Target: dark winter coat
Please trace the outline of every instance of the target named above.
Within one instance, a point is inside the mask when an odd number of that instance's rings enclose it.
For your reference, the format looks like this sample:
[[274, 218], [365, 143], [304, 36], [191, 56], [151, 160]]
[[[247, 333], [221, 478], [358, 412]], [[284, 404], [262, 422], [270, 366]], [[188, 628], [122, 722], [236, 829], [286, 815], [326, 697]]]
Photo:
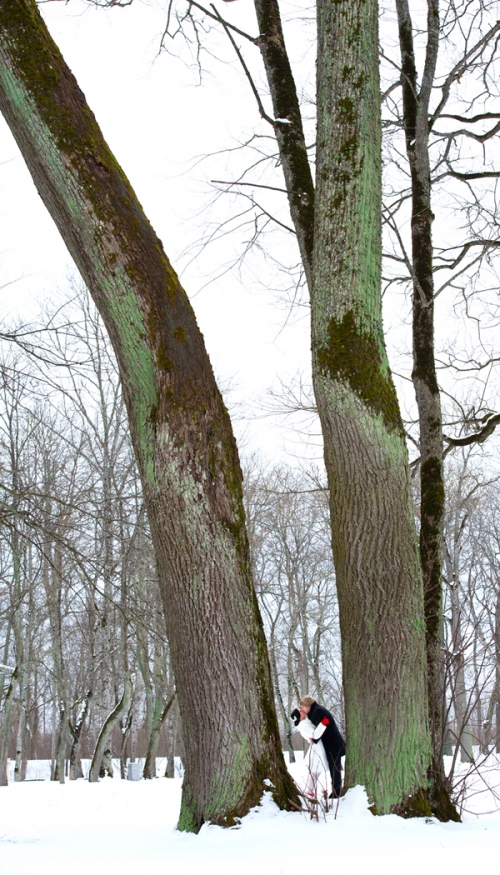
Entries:
[[307, 716], [316, 727], [321, 723], [327, 726], [321, 737], [326, 751], [335, 762], [341, 757], [345, 755], [345, 743], [332, 715], [327, 709], [315, 702], [311, 706]]

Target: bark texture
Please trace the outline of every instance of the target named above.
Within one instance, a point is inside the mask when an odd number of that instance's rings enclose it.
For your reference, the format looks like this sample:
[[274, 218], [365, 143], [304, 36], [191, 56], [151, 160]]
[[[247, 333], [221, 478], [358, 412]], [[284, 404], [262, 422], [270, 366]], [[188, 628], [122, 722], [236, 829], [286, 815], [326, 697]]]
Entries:
[[92, 691], [88, 690], [83, 705], [74, 726], [69, 722], [69, 727], [72, 738], [69, 761], [70, 769], [69, 767], [70, 780], [75, 780], [84, 777], [81, 761], [81, 754], [80, 752], [82, 731], [87, 717], [92, 696]]
[[442, 545], [445, 498], [443, 467], [443, 444], [440, 394], [437, 380], [434, 351], [434, 298], [431, 187], [429, 152], [429, 101], [435, 76], [439, 41], [439, 17], [438, 0], [428, 0], [427, 33], [428, 37], [424, 69], [420, 89], [418, 85], [414, 50], [412, 21], [407, 0], [396, 0], [402, 68], [403, 117], [407, 153], [411, 176], [412, 208], [411, 226], [413, 281], [413, 369], [412, 376], [418, 408], [421, 458], [420, 473], [421, 496], [420, 517], [420, 555], [423, 575], [426, 635], [429, 711], [434, 771], [439, 782], [444, 782], [444, 771], [442, 762], [443, 728], [442, 596]]
[[314, 227], [314, 185], [307, 152], [297, 92], [284, 40], [278, 0], [254, 0], [259, 29], [258, 43], [264, 63], [272, 100], [275, 119], [275, 131], [287, 189], [291, 215], [297, 235], [300, 252], [308, 285], [311, 289]]
[[[109, 748], [109, 742], [113, 729], [129, 708], [132, 695], [132, 685], [130, 673], [126, 671], [124, 679], [124, 688], [122, 697], [105, 720], [98, 737], [92, 759], [89, 771], [89, 781], [94, 783], [98, 781], [107, 753], [109, 753], [109, 759], [111, 759], [111, 751]], [[112, 763], [111, 770], [109, 773], [112, 778]]]
[[281, 753], [265, 639], [252, 582], [242, 500], [241, 471], [231, 428], [190, 303], [127, 180], [107, 146], [80, 89], [51, 38], [33, 0], [1, 0], [0, 5], [0, 105], [42, 197], [82, 275], [103, 318], [115, 350], [154, 543], [184, 734], [186, 768], [179, 828], [198, 831], [204, 820], [228, 824], [259, 801], [266, 777], [273, 781], [275, 800], [284, 808], [296, 796]]
[[320, 0], [318, 7], [318, 122], [312, 337], [314, 387], [324, 435], [342, 641], [347, 736], [346, 785], [365, 784], [376, 812], [429, 813], [427, 770], [431, 763], [426, 694], [425, 635], [422, 582], [412, 504], [406, 445], [397, 400], [384, 345], [381, 308], [381, 146], [378, 61], [378, 9], [376, 0]]
[[152, 779], [156, 777], [156, 755], [158, 747], [160, 735], [166, 718], [175, 699], [177, 693], [174, 693], [168, 700], [164, 707], [156, 708], [153, 714], [152, 724], [148, 741], [148, 745], [143, 772], [144, 779]]
[[12, 706], [15, 693], [18, 686], [18, 671], [17, 665], [10, 679], [9, 686], [5, 697], [2, 718], [0, 745], [0, 786], [8, 786], [8, 748], [10, 735]]

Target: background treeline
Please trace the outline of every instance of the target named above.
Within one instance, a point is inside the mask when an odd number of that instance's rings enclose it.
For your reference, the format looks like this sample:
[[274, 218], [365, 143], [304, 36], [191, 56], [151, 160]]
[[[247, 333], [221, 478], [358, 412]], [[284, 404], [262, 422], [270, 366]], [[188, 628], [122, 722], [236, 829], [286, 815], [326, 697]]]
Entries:
[[[168, 756], [167, 774], [173, 775], [173, 753], [182, 754], [182, 735], [151, 543], [113, 355], [96, 312], [83, 291], [76, 290], [69, 302], [44, 314], [39, 326], [19, 327], [2, 338], [0, 366], [0, 663], [16, 668], [13, 675], [0, 673], [0, 783], [6, 783], [6, 758], [15, 759], [14, 780], [23, 780], [28, 759], [51, 759], [53, 779], [82, 776], [81, 757], [92, 758], [100, 738], [98, 769], [102, 775], [112, 769], [111, 756], [120, 757], [123, 777], [128, 758], [146, 757], [145, 776], [155, 775], [155, 755]], [[332, 709], [343, 725], [340, 645], [334, 571], [331, 555], [328, 502], [322, 469], [311, 466], [268, 465], [259, 455], [244, 459], [246, 512], [256, 585], [265, 625], [283, 743], [293, 757], [291, 728], [288, 717], [299, 696], [308, 691]], [[473, 758], [475, 744], [485, 753], [500, 746], [500, 486], [498, 476], [487, 475], [480, 447], [475, 444], [458, 449], [447, 463], [447, 502], [444, 557], [443, 667], [446, 696], [444, 751], [463, 761]]]

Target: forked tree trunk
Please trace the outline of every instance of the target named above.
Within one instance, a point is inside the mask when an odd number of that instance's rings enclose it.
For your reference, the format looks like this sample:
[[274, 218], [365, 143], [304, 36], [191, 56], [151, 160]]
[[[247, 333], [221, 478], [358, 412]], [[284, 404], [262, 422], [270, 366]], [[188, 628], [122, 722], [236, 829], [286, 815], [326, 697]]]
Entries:
[[427, 711], [425, 637], [423, 594], [405, 438], [384, 344], [381, 308], [381, 136], [378, 61], [378, 8], [376, 0], [345, 0], [339, 3], [319, 0], [317, 180], [312, 321], [313, 379], [325, 444], [342, 643], [347, 734], [346, 785], [364, 784], [377, 812], [430, 813], [427, 772], [431, 759]]
[[76, 82], [47, 31], [34, 0], [0, 0], [0, 106], [22, 152], [37, 187], [83, 277], [104, 320], [116, 354], [153, 539], [184, 731], [186, 768], [179, 828], [197, 831], [204, 820], [225, 824], [246, 813], [261, 797], [266, 776], [274, 783], [274, 799], [285, 809], [296, 796], [281, 753], [265, 639], [252, 580], [242, 501], [241, 471], [231, 427], [190, 303], [119, 165], [110, 152]]

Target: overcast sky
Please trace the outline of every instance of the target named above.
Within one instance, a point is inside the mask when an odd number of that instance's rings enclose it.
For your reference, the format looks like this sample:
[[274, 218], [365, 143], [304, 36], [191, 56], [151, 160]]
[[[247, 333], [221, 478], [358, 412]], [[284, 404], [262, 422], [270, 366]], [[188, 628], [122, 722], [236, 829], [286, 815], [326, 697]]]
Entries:
[[[234, 384], [229, 400], [249, 403], [258, 411], [259, 400], [276, 380], [309, 369], [309, 326], [307, 309], [302, 308], [289, 319], [275, 292], [265, 287], [275, 285], [272, 268], [258, 268], [251, 259], [241, 282], [236, 271], [216, 278], [237, 255], [249, 232], [223, 239], [190, 264], [189, 249], [196, 253], [196, 241], [227, 211], [238, 211], [233, 200], [221, 201], [210, 214], [202, 212], [211, 197], [209, 181], [235, 172], [224, 155], [198, 162], [198, 157], [234, 147], [259, 127], [258, 109], [230, 48], [221, 40], [209, 43], [224, 63], [204, 58], [205, 73], [202, 84], [180, 41], [167, 41], [174, 54], [158, 53], [166, 18], [164, 3], [135, 1], [129, 8], [97, 9], [80, 0], [42, 4], [41, 8], [52, 34], [84, 92], [108, 142], [128, 176], [146, 212], [191, 297], [217, 376]], [[75, 269], [55, 227], [39, 197], [5, 122], [0, 118], [1, 258], [2, 314], [30, 318], [39, 299], [67, 286], [67, 276]], [[291, 436], [266, 419], [245, 423], [250, 448], [278, 458]], [[256, 33], [252, 4], [242, 2], [231, 7], [231, 18], [252, 33]], [[293, 241], [285, 233], [279, 240], [295, 258]], [[300, 453], [296, 438], [289, 448]]]
[[[214, 195], [213, 179], [232, 180], [259, 155], [235, 149], [254, 134], [269, 135], [235, 53], [224, 33], [213, 32], [203, 37], [202, 84], [194, 56], [182, 39], [164, 40], [168, 51], [160, 52], [161, 37], [166, 25], [166, 0], [136, 0], [126, 8], [98, 9], [83, 0], [40, 4], [50, 30], [80, 84], [112, 150], [123, 167], [192, 300], [216, 374], [222, 383], [233, 382], [229, 400], [240, 416], [245, 406], [247, 420], [235, 423], [238, 436], [246, 430], [247, 450], [258, 450], [275, 459], [283, 457], [284, 446], [292, 456], [319, 455], [317, 439], [307, 448], [304, 434], [277, 426], [275, 419], [255, 418], [265, 403], [266, 389], [301, 372], [309, 379], [310, 363], [308, 309], [302, 305], [291, 312], [284, 302], [294, 279], [278, 273], [271, 259], [252, 253], [240, 271], [227, 269], [245, 249], [254, 229], [237, 218], [248, 202], [225, 194], [208, 209]], [[30, 318], [37, 301], [67, 287], [67, 277], [74, 269], [63, 244], [38, 195], [6, 125], [0, 117], [0, 224], [2, 236], [0, 271], [2, 314]], [[314, 143], [314, 22], [307, 3], [285, 0], [286, 35], [301, 98], [308, 143]], [[414, 417], [414, 394], [408, 378], [411, 370], [410, 300], [398, 283], [384, 301], [384, 317], [390, 359], [395, 373], [404, 372], [407, 379], [396, 379], [404, 413]], [[474, 340], [475, 322], [467, 319], [448, 291], [436, 300], [437, 342], [445, 349], [463, 344], [463, 337]], [[445, 191], [433, 234], [461, 240], [461, 215], [453, 216], [454, 198]], [[265, 240], [267, 253], [285, 264], [298, 262], [294, 239], [287, 231], [277, 230]], [[249, 34], [257, 33], [252, 1], [240, 0], [229, 5], [219, 0], [220, 11]], [[241, 187], [241, 194], [255, 194], [287, 226], [290, 222], [285, 196]], [[274, 163], [254, 165], [247, 180], [282, 186], [281, 174]], [[247, 58], [269, 111], [258, 48], [247, 45]], [[392, 6], [383, 11], [381, 28], [396, 63], [399, 49], [390, 33]], [[459, 391], [474, 402], [482, 395], [477, 373], [464, 374], [470, 381]], [[453, 46], [444, 46], [440, 58], [444, 70], [454, 65]], [[200, 252], [198, 241], [215, 232], [218, 240]], [[496, 289], [499, 277], [485, 273], [485, 285]], [[498, 407], [497, 391], [488, 389], [490, 406]], [[269, 148], [272, 140], [254, 140], [256, 149]], [[485, 342], [487, 321], [482, 323], [481, 343]], [[233, 217], [218, 235], [214, 229]], [[446, 378], [455, 393], [454, 376]], [[496, 331], [489, 342], [495, 352]], [[477, 354], [482, 358], [489, 353], [482, 347]], [[402, 233], [408, 235], [408, 216]]]

